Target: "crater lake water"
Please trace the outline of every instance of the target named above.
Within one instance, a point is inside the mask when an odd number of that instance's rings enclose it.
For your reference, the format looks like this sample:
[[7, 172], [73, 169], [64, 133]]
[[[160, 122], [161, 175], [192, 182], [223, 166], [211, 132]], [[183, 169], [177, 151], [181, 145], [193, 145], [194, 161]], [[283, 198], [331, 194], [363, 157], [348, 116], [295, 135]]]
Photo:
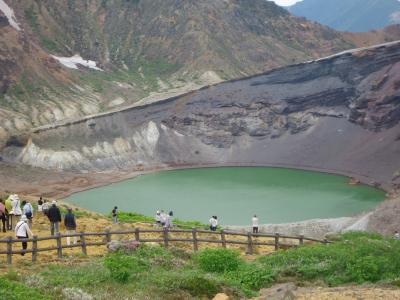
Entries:
[[371, 209], [385, 199], [385, 193], [381, 190], [365, 185], [349, 185], [348, 177], [310, 171], [276, 168], [252, 167], [228, 167], [224, 168], [210, 168], [167, 171], [140, 176], [129, 180], [74, 194], [65, 200], [80, 207], [101, 213], [109, 214], [114, 206], [118, 206], [120, 211], [127, 211], [136, 212], [146, 215], [153, 216], [157, 210], [174, 211], [174, 217], [185, 220], [196, 220], [207, 223], [211, 215], [217, 215], [221, 224], [230, 225], [249, 225], [252, 216], [257, 213], [261, 224], [272, 223], [282, 223], [298, 221], [316, 218], [327, 218], [349, 216]]

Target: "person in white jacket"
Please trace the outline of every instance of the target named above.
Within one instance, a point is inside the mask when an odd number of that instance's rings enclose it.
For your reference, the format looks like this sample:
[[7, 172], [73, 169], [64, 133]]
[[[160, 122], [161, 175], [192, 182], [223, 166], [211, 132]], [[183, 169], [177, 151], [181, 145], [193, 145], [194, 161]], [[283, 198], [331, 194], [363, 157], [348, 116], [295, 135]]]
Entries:
[[210, 226], [210, 230], [212, 231], [216, 231], [217, 229], [218, 224], [218, 220], [217, 216], [212, 216], [209, 221]]
[[[19, 239], [25, 239], [33, 236], [33, 234], [29, 227], [27, 222], [28, 220], [26, 216], [24, 215], [22, 215], [21, 220], [16, 224], [15, 231], [16, 237]], [[25, 250], [27, 249], [27, 242], [22, 242], [22, 249]], [[23, 256], [26, 254], [23, 252], [20, 254]]]
[[254, 215], [252, 219], [252, 225], [253, 233], [258, 233], [259, 227], [259, 220], [257, 216], [258, 215]]
[[12, 204], [12, 209], [10, 213], [9, 212], [10, 216], [11, 228], [13, 228], [14, 221], [16, 224], [18, 217], [20, 217], [22, 215], [22, 211], [20, 205], [21, 204], [18, 195], [14, 194], [15, 195], [11, 195], [10, 197]]

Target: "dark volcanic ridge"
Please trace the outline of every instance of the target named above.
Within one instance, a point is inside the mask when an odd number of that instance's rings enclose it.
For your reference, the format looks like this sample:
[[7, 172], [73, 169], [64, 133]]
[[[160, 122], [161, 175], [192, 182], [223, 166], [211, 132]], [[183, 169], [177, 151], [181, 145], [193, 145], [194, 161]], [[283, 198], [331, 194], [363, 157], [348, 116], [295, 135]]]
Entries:
[[369, 48], [354, 50], [324, 59], [277, 69], [264, 74], [211, 86], [182, 96], [170, 98], [160, 102], [93, 117], [74, 122], [41, 128], [26, 136], [10, 138], [1, 153], [3, 161], [48, 169], [79, 172], [138, 170], [184, 166], [219, 165], [270, 165], [323, 170], [336, 173], [358, 175], [374, 183], [395, 187], [400, 184], [400, 123], [400, 41]]

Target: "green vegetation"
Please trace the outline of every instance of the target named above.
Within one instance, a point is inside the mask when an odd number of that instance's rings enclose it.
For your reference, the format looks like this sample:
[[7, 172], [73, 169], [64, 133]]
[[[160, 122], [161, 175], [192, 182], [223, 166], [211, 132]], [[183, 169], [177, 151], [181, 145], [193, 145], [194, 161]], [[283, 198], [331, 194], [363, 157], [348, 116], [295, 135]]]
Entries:
[[[146, 216], [138, 213], [130, 212], [119, 212], [118, 215], [120, 222], [134, 223], [138, 222], [153, 223], [156, 221], [153, 217]], [[197, 221], [186, 221], [178, 219], [173, 219], [173, 224], [176, 225], [181, 228], [188, 229], [195, 227], [208, 229], [207, 225]], [[111, 218], [111, 214], [109, 214], [109, 218]]]
[[207, 249], [203, 251], [197, 256], [197, 260], [200, 267], [203, 271], [208, 272], [214, 272], [218, 273], [231, 272], [235, 271], [238, 269], [241, 262], [240, 257], [240, 253], [237, 251], [228, 251], [222, 248], [216, 249]]
[[18, 300], [27, 299], [44, 300], [48, 300], [53, 299], [48, 296], [38, 289], [33, 287], [28, 287], [21, 283], [14, 281], [8, 279], [3, 277], [4, 278], [0, 278], [0, 300]]
[[35, 11], [33, 6], [31, 5], [29, 8], [24, 10], [25, 17], [31, 27], [34, 32], [39, 32], [38, 14]]
[[260, 258], [260, 262], [264, 267], [272, 270], [283, 280], [286, 278], [295, 278], [299, 281], [314, 281], [321, 280], [331, 286], [335, 286], [348, 283], [374, 283], [380, 281], [394, 281], [400, 279], [400, 242], [392, 239], [385, 238], [379, 235], [364, 233], [346, 233], [338, 238], [335, 243], [327, 245], [314, 245], [277, 253], [273, 255]]
[[33, 275], [20, 275], [11, 271], [0, 278], [0, 290], [13, 291], [14, 298], [5, 299], [27, 299], [25, 292], [29, 289], [29, 297], [33, 299], [64, 299], [67, 292], [77, 294], [89, 294], [95, 299], [111, 298], [122, 299], [134, 296], [135, 299], [201, 299], [205, 297], [211, 298], [219, 292], [225, 292], [233, 299], [256, 296], [259, 290], [278, 282], [295, 281], [300, 285], [324, 282], [329, 285], [334, 286], [349, 283], [355, 284], [380, 282], [385, 284], [400, 285], [400, 242], [377, 235], [362, 233], [348, 233], [338, 237], [334, 244], [305, 246], [295, 249], [283, 250], [271, 255], [263, 256], [254, 261], [250, 262], [242, 258], [237, 251], [226, 249], [207, 249], [194, 254], [176, 248], [166, 249], [162, 247], [141, 245], [138, 249], [127, 252], [112, 253], [101, 259], [97, 258], [85, 263], [76, 265], [72, 268], [66, 265], [50, 265], [43, 267]]

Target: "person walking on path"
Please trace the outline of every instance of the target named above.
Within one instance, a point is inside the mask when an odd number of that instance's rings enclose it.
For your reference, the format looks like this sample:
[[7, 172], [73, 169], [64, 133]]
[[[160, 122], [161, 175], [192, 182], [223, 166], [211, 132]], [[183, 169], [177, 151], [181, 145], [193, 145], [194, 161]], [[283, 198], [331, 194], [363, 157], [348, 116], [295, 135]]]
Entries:
[[113, 223], [116, 224], [118, 223], [118, 208], [116, 205], [112, 211], [112, 215]]
[[3, 232], [6, 232], [6, 209], [4, 203], [3, 205], [3, 201], [0, 197], [0, 218], [2, 222], [2, 227]]
[[61, 221], [61, 213], [59, 208], [57, 207], [56, 202], [54, 199], [52, 202], [52, 206], [49, 208], [48, 213], [47, 215], [50, 222], [50, 227], [51, 235], [54, 236], [54, 233], [59, 233], [59, 224]]
[[210, 230], [212, 231], [216, 231], [217, 230], [218, 222], [217, 216], [212, 216], [209, 221], [210, 226]]
[[257, 216], [258, 215], [254, 215], [252, 219], [252, 225], [253, 233], [256, 233], [257, 235], [259, 228], [259, 220]]
[[38, 212], [43, 212], [43, 200], [41, 195], [38, 201]]
[[11, 219], [10, 221], [11, 216], [10, 213], [12, 210], [12, 202], [9, 196], [5, 201], [6, 215], [7, 226], [7, 230], [12, 230]]
[[25, 200], [23, 201], [22, 202], [22, 207], [23, 214], [27, 217], [28, 221], [28, 226], [29, 224], [30, 229], [32, 229], [33, 209], [33, 205], [32, 207], [31, 203], [25, 201]]
[[[25, 215], [22, 215], [21, 220], [16, 224], [15, 231], [16, 237], [19, 239], [25, 239], [29, 238], [29, 234], [32, 238], [33, 234], [29, 227], [27, 223], [28, 219], [27, 218]], [[27, 243], [28, 242], [24, 241], [22, 243], [22, 249], [25, 250], [27, 249]], [[26, 253], [22, 252], [21, 255], [24, 256], [25, 254]]]
[[[64, 218], [64, 224], [66, 228], [66, 233], [69, 234], [75, 234], [77, 225], [76, 224], [76, 219], [74, 214], [73, 213], [71, 208], [68, 208], [68, 211]], [[76, 245], [77, 243], [77, 236], [74, 236], [73, 239], [73, 244]], [[69, 247], [70, 243], [70, 237], [67, 237], [67, 244]]]
[[10, 213], [11, 217], [11, 228], [13, 228], [14, 223], [17, 223], [18, 217], [20, 217], [22, 215], [22, 211], [20, 206], [21, 204], [18, 195], [14, 194], [15, 195], [11, 195], [11, 197], [12, 209]]

